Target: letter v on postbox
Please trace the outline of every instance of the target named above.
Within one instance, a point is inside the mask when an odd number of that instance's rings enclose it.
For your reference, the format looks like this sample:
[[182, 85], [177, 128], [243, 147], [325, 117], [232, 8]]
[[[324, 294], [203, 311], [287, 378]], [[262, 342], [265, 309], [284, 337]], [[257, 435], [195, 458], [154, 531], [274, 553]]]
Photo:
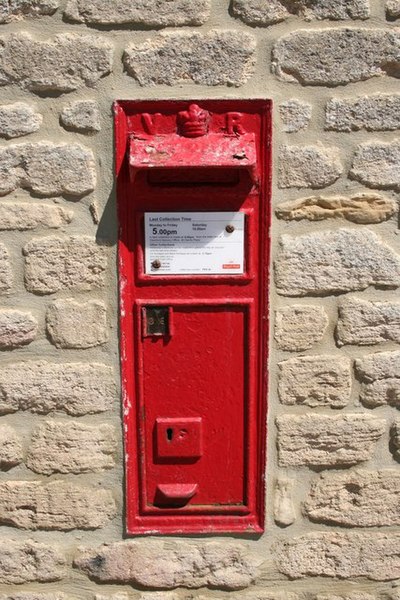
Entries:
[[126, 479], [126, 530], [128, 534], [161, 534], [239, 532], [263, 532], [266, 425], [267, 326], [271, 156], [271, 102], [266, 100], [201, 100], [197, 101], [121, 101], [115, 102], [116, 164], [119, 235], [119, 261], [121, 360], [124, 412]]

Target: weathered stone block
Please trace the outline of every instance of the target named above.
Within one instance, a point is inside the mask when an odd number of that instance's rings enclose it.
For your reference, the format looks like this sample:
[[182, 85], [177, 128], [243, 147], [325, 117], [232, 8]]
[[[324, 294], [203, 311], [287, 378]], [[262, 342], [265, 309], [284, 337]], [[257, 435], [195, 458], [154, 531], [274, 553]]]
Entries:
[[74, 213], [59, 206], [46, 204], [31, 204], [27, 202], [2, 202], [0, 205], [0, 231], [5, 230], [31, 230], [38, 227], [53, 228], [58, 228], [71, 222], [73, 214]]
[[399, 49], [400, 33], [394, 30], [376, 29], [343, 28], [335, 29], [331, 28], [324, 30], [304, 30], [288, 34], [276, 42], [272, 53], [273, 71], [280, 80], [300, 83], [304, 85], [315, 85], [334, 86], [366, 80], [372, 77], [388, 75], [388, 76], [399, 77], [400, 55]]
[[400, 487], [400, 472], [394, 470], [364, 471], [359, 471], [350, 471], [343, 474], [336, 474], [322, 475], [313, 484], [304, 507], [306, 516], [316, 522], [352, 527], [373, 527], [400, 525], [400, 505], [399, 501]]
[[394, 287], [400, 286], [400, 257], [373, 232], [367, 229], [343, 229], [312, 233], [296, 236], [282, 235], [280, 243], [280, 248], [275, 264], [275, 279], [279, 294], [290, 296], [322, 295], [366, 289], [370, 285]]
[[349, 19], [367, 19], [370, 13], [369, 6], [369, 0], [314, 0], [311, 2], [308, 0], [270, 0], [266, 2], [263, 0], [233, 0], [232, 8], [234, 15], [238, 16], [246, 23], [250, 25], [266, 26], [271, 25], [283, 20], [293, 14], [295, 14], [308, 20], [317, 19], [346, 20]]
[[328, 325], [328, 317], [323, 307], [315, 305], [291, 305], [293, 306], [283, 307], [276, 311], [275, 326], [275, 339], [279, 349], [287, 351], [301, 351], [309, 349], [316, 343], [322, 339]]
[[283, 131], [290, 133], [306, 129], [311, 118], [312, 112], [312, 107], [310, 104], [294, 99], [283, 102], [279, 106], [279, 111], [280, 117], [284, 125]]
[[92, 100], [85, 100], [81, 101], [76, 101], [64, 107], [60, 115], [60, 119], [63, 126], [79, 132], [97, 132], [101, 130], [101, 117], [98, 103]]
[[388, 405], [396, 407], [400, 407], [400, 351], [384, 352], [373, 354], [355, 361], [355, 366], [356, 374], [362, 383], [360, 393], [360, 400], [366, 406], [372, 408], [379, 406]]
[[284, 4], [281, 0], [269, 0], [267, 3], [262, 0], [232, 0], [232, 8], [233, 14], [241, 19], [246, 23], [250, 25], [261, 26], [269, 26], [284, 20], [290, 15]]
[[[299, 600], [300, 596], [293, 592], [280, 589], [273, 589], [259, 588], [248, 591], [243, 591], [239, 593], [232, 593], [231, 596], [232, 600]], [[214, 593], [212, 597], [203, 595], [196, 596], [196, 600], [223, 600], [224, 596], [214, 596]]]
[[62, 348], [88, 348], [102, 344], [107, 341], [107, 311], [104, 303], [96, 300], [91, 300], [85, 303], [79, 303], [72, 299], [60, 299], [54, 301], [49, 307], [47, 311], [46, 318], [47, 331], [53, 344], [57, 347]]
[[57, 581], [61, 579], [65, 576], [65, 566], [66, 562], [65, 558], [54, 545], [48, 545], [31, 540], [21, 541], [17, 541], [3, 538], [0, 542], [0, 582], [6, 584], [20, 584], [30, 582], [46, 582]]
[[280, 188], [322, 188], [330, 185], [336, 181], [343, 171], [337, 148], [327, 148], [321, 145], [313, 145], [311, 146], [282, 146], [280, 150], [278, 177], [278, 184]]
[[398, 551], [400, 540], [400, 533], [347, 533], [331, 532], [325, 533], [313, 532], [294, 539], [282, 542], [278, 545], [276, 558], [278, 569], [284, 574], [293, 579], [302, 578], [308, 576], [321, 576], [345, 579], [356, 577], [364, 577], [372, 580], [383, 581], [397, 579], [400, 575], [400, 559]]
[[8, 309], [0, 309], [0, 349], [12, 349], [29, 344], [36, 338], [38, 329], [38, 323], [31, 313]]
[[0, 600], [67, 600], [67, 596], [61, 592], [38, 592], [27, 591], [23, 592], [13, 592], [6, 594], [0, 594]]
[[393, 456], [396, 460], [400, 462], [400, 421], [395, 422], [390, 431], [390, 449], [393, 454]]
[[277, 418], [279, 462], [280, 466], [314, 466], [327, 467], [352, 465], [370, 459], [373, 455], [377, 441], [385, 431], [386, 421], [382, 419], [377, 419], [370, 415], [365, 415], [360, 413], [331, 416], [310, 413], [302, 415], [283, 415]]
[[52, 15], [57, 9], [59, 5], [59, 0], [2, 0], [0, 4], [0, 23], [9, 23], [15, 21], [21, 20], [27, 17], [38, 17], [46, 15]]
[[283, 527], [286, 527], [292, 524], [295, 520], [296, 516], [292, 498], [293, 492], [294, 480], [282, 477], [281, 477], [275, 481], [274, 508], [274, 522]]
[[0, 295], [8, 293], [13, 283], [13, 276], [11, 268], [10, 257], [8, 251], [4, 245], [0, 242]]
[[160, 27], [190, 25], [201, 25], [207, 21], [210, 13], [210, 0], [176, 0], [170, 3], [163, 0], [136, 0], [132, 2], [128, 0], [119, 0], [110, 4], [107, 0], [69, 0], [64, 14], [68, 18], [78, 22], [84, 22], [88, 24], [117, 25], [126, 24], [141, 25], [147, 27]]
[[[43, 120], [42, 115], [35, 112], [34, 108], [27, 104], [22, 102], [18, 102], [13, 104], [0, 106], [0, 137], [4, 137], [8, 139], [19, 137], [32, 133], [39, 130]], [[0, 7], [0, 20], [1, 18], [1, 5]]]
[[374, 95], [358, 97], [354, 99], [340, 99], [334, 98], [327, 103], [326, 110], [326, 118], [325, 129], [336, 131], [344, 131], [348, 132], [362, 130], [372, 131], [395, 130], [400, 128], [400, 94], [374, 94]]
[[3, 367], [0, 372], [0, 414], [14, 413], [18, 410], [30, 410], [37, 413], [46, 414], [52, 411], [59, 410], [75, 416], [104, 412], [110, 409], [116, 396], [116, 389], [112, 369], [102, 364], [80, 363], [53, 363], [41, 361], [36, 362], [30, 361], [19, 363], [11, 363]]
[[386, 14], [387, 18], [392, 19], [396, 19], [400, 17], [400, 0], [387, 0], [386, 3]]
[[354, 591], [356, 592], [342, 593], [338, 594], [334, 593], [334, 594], [325, 593], [321, 594], [317, 594], [316, 600], [377, 600], [376, 596], [365, 592], [359, 591]]
[[213, 30], [207, 33], [189, 32], [182, 33], [174, 32], [162, 33], [146, 41], [130, 45], [126, 50], [124, 57], [124, 65], [129, 75], [133, 77], [143, 86], [156, 84], [175, 85], [190, 82], [210, 86], [220, 85], [239, 86], [244, 84], [254, 72], [256, 43], [254, 37], [249, 34], [237, 31], [223, 30]]
[[25, 284], [28, 291], [39, 294], [50, 294], [62, 289], [83, 290], [103, 287], [107, 261], [104, 247], [98, 246], [91, 238], [83, 236], [73, 236], [67, 238], [49, 237], [34, 239], [27, 243], [23, 249], [23, 253], [25, 257]]
[[376, 193], [361, 193], [350, 197], [334, 196], [329, 197], [323, 196], [315, 196], [294, 200], [290, 200], [279, 204], [275, 211], [277, 217], [288, 221], [306, 219], [310, 221], [318, 221], [328, 219], [344, 219], [355, 223], [366, 224], [370, 224], [379, 223], [388, 219], [397, 211], [397, 204], [393, 199], [382, 196]]
[[116, 433], [113, 427], [107, 424], [89, 425], [76, 421], [47, 421], [37, 426], [33, 432], [31, 444], [26, 461], [29, 468], [37, 473], [48, 475], [55, 473], [77, 473], [98, 472], [115, 467], [114, 457], [116, 450]]
[[350, 399], [352, 381], [351, 377], [350, 362], [348, 358], [335, 355], [322, 355], [291, 358], [279, 364], [279, 382], [278, 389], [281, 402], [287, 405], [305, 405], [314, 407], [321, 406], [330, 406], [334, 408], [341, 408], [347, 405]]
[[72, 33], [57, 34], [51, 41], [40, 41], [33, 39], [28, 33], [22, 32], [0, 37], [2, 52], [0, 59], [0, 86], [15, 84], [32, 92], [44, 94], [51, 92], [63, 93], [73, 91], [85, 85], [92, 86], [101, 78], [109, 74], [112, 70], [113, 52], [113, 47], [111, 43], [96, 36], [83, 36]]
[[352, 168], [349, 173], [350, 177], [368, 186], [383, 189], [391, 189], [400, 190], [400, 142], [396, 141], [391, 143], [379, 142], [370, 142], [359, 145], [354, 154]]
[[23, 450], [20, 438], [12, 427], [6, 424], [0, 424], [0, 470], [7, 470], [19, 464], [23, 461]]
[[340, 346], [348, 344], [361, 345], [373, 345], [381, 342], [392, 341], [400, 343], [400, 302], [374, 302], [358, 298], [352, 297], [341, 299], [339, 306], [339, 317], [336, 332], [337, 343]]
[[182, 541], [175, 541], [147, 540], [149, 541], [118, 542], [95, 549], [82, 550], [81, 554], [75, 559], [75, 565], [90, 577], [99, 582], [125, 583], [147, 588], [172, 589], [177, 587], [198, 588], [207, 586], [230, 590], [245, 588], [254, 581], [260, 560], [249, 554], [246, 546], [236, 542], [209, 542], [193, 544]]

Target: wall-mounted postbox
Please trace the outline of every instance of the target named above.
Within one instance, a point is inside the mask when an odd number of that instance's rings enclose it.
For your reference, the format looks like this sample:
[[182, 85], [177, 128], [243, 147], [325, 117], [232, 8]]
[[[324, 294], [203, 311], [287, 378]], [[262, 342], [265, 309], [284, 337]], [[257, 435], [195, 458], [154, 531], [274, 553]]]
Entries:
[[116, 102], [115, 107], [117, 189], [119, 220], [119, 256], [121, 347], [125, 429], [127, 533], [233, 532], [258, 532], [263, 530], [266, 392], [267, 300], [270, 152], [270, 101], [209, 100], [205, 101]]

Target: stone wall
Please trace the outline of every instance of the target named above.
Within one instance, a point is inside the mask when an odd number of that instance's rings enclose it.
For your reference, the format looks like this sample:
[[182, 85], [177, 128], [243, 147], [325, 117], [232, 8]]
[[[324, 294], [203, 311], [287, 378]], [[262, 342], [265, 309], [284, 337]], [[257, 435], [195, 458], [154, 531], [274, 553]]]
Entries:
[[[400, 0], [190, 0], [1, 0], [0, 5], [0, 231], [0, 351], [0, 600], [222, 600], [228, 596], [242, 600], [400, 600], [400, 296], [400, 245], [397, 211], [400, 182], [400, 55]], [[111, 105], [115, 99], [265, 97], [274, 99], [273, 274], [271, 278], [271, 331], [266, 533], [260, 537], [124, 538], [122, 451], [119, 379], [115, 196], [113, 190], [113, 139]]]

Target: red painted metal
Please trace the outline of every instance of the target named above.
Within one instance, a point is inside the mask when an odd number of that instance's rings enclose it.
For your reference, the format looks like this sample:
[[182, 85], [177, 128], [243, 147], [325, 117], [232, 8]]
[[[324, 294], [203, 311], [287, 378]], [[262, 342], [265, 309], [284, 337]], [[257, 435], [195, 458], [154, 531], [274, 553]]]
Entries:
[[[127, 534], [177, 533], [262, 532], [264, 520], [264, 482], [266, 426], [267, 326], [271, 154], [271, 102], [264, 100], [204, 100], [196, 102], [178, 101], [119, 101], [115, 103], [116, 163], [119, 228], [119, 253], [121, 360], [125, 434]], [[221, 212], [245, 213], [245, 270], [244, 274], [200, 275], [164, 275], [146, 274], [144, 266], [144, 212]]]

